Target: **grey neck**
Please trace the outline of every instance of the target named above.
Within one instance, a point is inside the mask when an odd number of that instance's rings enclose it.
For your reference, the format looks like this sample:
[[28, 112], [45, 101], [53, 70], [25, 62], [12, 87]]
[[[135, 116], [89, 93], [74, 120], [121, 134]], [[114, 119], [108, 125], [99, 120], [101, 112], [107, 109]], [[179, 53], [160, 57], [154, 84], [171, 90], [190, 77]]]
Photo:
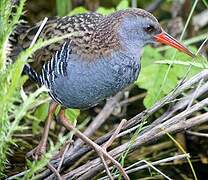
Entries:
[[135, 21], [129, 20], [129, 18], [125, 18], [121, 23], [119, 28], [118, 29], [118, 34], [119, 40], [123, 50], [126, 50], [126, 52], [132, 55], [136, 58], [138, 59], [141, 57], [143, 50], [144, 45], [145, 47], [146, 41], [141, 37], [145, 36], [140, 32], [139, 32], [137, 28], [135, 28], [137, 24], [136, 23]]

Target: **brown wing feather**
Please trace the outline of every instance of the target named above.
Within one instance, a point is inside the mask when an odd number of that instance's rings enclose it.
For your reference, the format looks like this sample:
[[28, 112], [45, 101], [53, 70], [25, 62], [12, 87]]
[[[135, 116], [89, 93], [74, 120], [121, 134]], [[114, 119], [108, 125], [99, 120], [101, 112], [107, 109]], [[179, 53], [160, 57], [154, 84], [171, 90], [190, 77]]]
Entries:
[[[45, 40], [58, 36], [60, 36], [73, 32], [80, 32], [81, 36], [74, 36], [69, 39], [73, 41], [75, 45], [80, 45], [85, 43], [86, 44], [90, 41], [90, 37], [93, 33], [96, 26], [100, 21], [103, 17], [103, 16], [97, 13], [85, 13], [87, 14], [82, 14], [74, 16], [58, 17], [51, 19], [48, 20], [43, 29], [39, 37], [44, 39]], [[44, 64], [51, 59], [53, 55], [56, 51], [60, 49], [60, 48], [63, 43], [63, 41], [59, 41], [61, 42], [54, 43], [48, 46], [41, 49], [37, 50], [33, 57], [34, 62], [32, 63], [31, 64], [34, 69], [39, 73], [43, 65]], [[17, 46], [23, 48], [21, 49], [25, 49], [29, 47], [42, 22], [38, 22], [35, 26], [28, 28], [25, 32], [20, 34], [17, 41]]]

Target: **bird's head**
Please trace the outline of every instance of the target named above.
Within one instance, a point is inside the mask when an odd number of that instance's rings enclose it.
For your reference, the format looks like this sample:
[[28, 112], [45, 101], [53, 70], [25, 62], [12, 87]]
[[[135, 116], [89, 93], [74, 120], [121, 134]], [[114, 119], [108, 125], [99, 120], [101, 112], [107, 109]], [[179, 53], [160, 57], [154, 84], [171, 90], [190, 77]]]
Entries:
[[152, 43], [160, 42], [173, 47], [193, 57], [194, 56], [192, 52], [190, 51], [183, 45], [164, 31], [161, 26], [153, 15], [146, 11], [141, 9], [135, 8], [137, 9], [129, 9], [118, 12], [118, 14], [113, 16], [123, 17], [121, 18], [120, 19], [120, 24], [118, 27], [118, 33], [121, 38], [127, 46], [132, 49], [136, 49], [141, 48], [147, 44]]

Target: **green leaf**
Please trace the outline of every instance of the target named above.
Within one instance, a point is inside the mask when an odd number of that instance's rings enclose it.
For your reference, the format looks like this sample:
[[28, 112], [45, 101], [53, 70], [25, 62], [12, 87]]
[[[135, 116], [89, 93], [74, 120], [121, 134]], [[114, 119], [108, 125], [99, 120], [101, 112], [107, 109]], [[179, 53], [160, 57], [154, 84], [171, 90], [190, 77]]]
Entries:
[[169, 78], [166, 86], [164, 90], [161, 92], [159, 97], [157, 97], [158, 91], [160, 88], [162, 84], [167, 68], [166, 66], [161, 66], [154, 64], [152, 64], [142, 69], [138, 80], [137, 82], [138, 86], [147, 90], [147, 95], [144, 100], [144, 104], [147, 108], [153, 105], [157, 100], [161, 98], [176, 85], [177, 81], [177, 77], [174, 74], [173, 70], [172, 69], [170, 74], [173, 76]]
[[39, 119], [41, 120], [39, 121], [44, 121], [47, 117], [48, 113], [49, 103], [45, 103], [41, 105], [36, 109], [36, 110], [34, 114], [35, 117]]
[[[136, 83], [139, 87], [147, 90], [147, 94], [144, 100], [144, 104], [147, 108], [151, 106], [160, 99], [164, 96], [168, 94], [172, 89], [174, 89], [180, 79], [184, 77], [184, 76], [187, 72], [189, 68], [188, 64], [193, 63], [191, 64], [196, 66], [191, 67], [188, 77], [192, 76], [201, 70], [200, 69], [199, 67], [204, 68], [205, 66], [208, 67], [206, 63], [202, 64], [203, 60], [195, 62], [194, 62], [192, 58], [183, 53], [179, 52], [176, 52], [176, 56], [175, 56], [177, 60], [171, 60], [167, 61], [164, 59], [171, 59], [174, 52], [174, 49], [168, 49], [163, 57], [156, 49], [155, 49], [151, 47], [146, 47], [144, 51], [144, 52], [141, 63], [141, 71], [138, 79]], [[164, 87], [161, 89], [164, 79], [165, 76], [169, 66], [169, 64], [172, 64], [170, 71], [167, 78], [167, 81]], [[192, 51], [196, 51], [196, 49], [192, 47]], [[161, 93], [158, 93], [160, 89]], [[160, 59], [159, 61], [157, 60]], [[159, 63], [161, 64], [156, 64]]]
[[129, 6], [129, 1], [127, 0], [123, 0], [117, 5], [116, 9], [118, 10], [127, 9]]
[[115, 9], [113, 8], [108, 8], [108, 9], [103, 7], [99, 7], [96, 12], [101, 14], [104, 15], [108, 15], [113, 13], [114, 11], [115, 13]]
[[144, 100], [144, 103], [145, 107], [149, 107], [150, 106], [154, 103], [155, 95], [157, 93], [157, 89], [159, 88], [161, 80], [163, 77], [162, 71], [164, 71], [164, 70], [163, 66], [161, 69], [158, 65], [154, 64], [153, 65], [154, 60], [159, 58], [160, 60], [162, 57], [160, 53], [159, 53], [154, 49], [148, 46], [144, 49], [144, 51], [143, 56], [141, 62], [142, 62], [141, 66], [141, 71], [137, 81], [136, 82], [136, 83], [139, 87], [147, 90], [147, 95]]
[[49, 104], [50, 103], [45, 103], [41, 105], [35, 110], [34, 117], [35, 115], [35, 117], [33, 121], [32, 122], [32, 131], [34, 134], [38, 134], [36, 133], [38, 132], [40, 127], [39, 126], [40, 122], [44, 122], [46, 119], [48, 114]]
[[77, 7], [72, 10], [68, 15], [70, 16], [78, 14], [80, 14], [88, 12], [89, 11], [85, 8], [81, 6], [79, 7]]
[[157, 50], [149, 46], [147, 46], [144, 48], [144, 52], [142, 56], [141, 62], [142, 68], [143, 68], [147, 66], [152, 64], [155, 60], [162, 59], [163, 57]]
[[69, 109], [71, 108], [67, 109], [66, 108], [65, 113], [67, 117], [70, 121], [70, 122], [74, 123], [79, 115], [80, 114], [80, 110], [76, 109]]
[[[186, 54], [176, 50], [172, 48], [166, 51], [164, 59], [172, 59], [172, 56], [175, 51], [176, 51], [175, 57], [176, 58], [172, 60], [172, 68], [176, 70], [175, 71], [177, 75], [178, 79], [183, 78], [186, 74], [189, 68], [189, 66], [177, 65], [174, 62], [178, 60], [184, 62], [184, 63], [189, 62], [193, 62], [198, 61], [198, 63], [201, 63], [201, 66], [204, 66], [203, 61], [198, 59], [194, 59]], [[190, 77], [194, 75], [201, 70], [197, 67], [192, 66], [188, 75], [188, 77]], [[195, 47], [191, 46], [189, 47], [188, 47], [192, 52], [196, 52], [197, 51]]]
[[[168, 59], [172, 59], [173, 54], [176, 52], [175, 57], [175, 59], [179, 59], [184, 61], [188, 61], [192, 60], [192, 57], [191, 57], [186, 54], [174, 49], [175, 48], [169, 48], [165, 53], [164, 57]], [[189, 46], [188, 49], [190, 49], [193, 53], [197, 51], [198, 50], [194, 47], [193, 46]]]

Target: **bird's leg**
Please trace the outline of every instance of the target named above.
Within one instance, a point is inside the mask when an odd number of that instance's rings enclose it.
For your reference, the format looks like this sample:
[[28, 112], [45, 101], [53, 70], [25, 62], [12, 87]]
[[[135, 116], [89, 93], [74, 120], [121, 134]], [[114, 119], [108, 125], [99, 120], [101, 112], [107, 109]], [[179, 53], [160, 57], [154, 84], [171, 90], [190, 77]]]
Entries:
[[66, 109], [62, 108], [59, 113], [59, 117], [61, 122], [67, 130], [75, 132], [74, 133], [74, 135], [81, 139], [84, 142], [89, 145], [96, 151], [98, 155], [101, 159], [102, 161], [103, 157], [102, 159], [103, 156], [107, 159], [111, 161], [117, 168], [123, 176], [125, 180], [129, 180], [129, 178], [125, 171], [118, 161], [117, 161], [111, 156], [101, 147], [86, 136], [73, 126], [66, 117], [65, 114], [64, 110]]
[[53, 116], [54, 113], [58, 105], [57, 103], [53, 102], [52, 101], [49, 107], [48, 115], [44, 128], [43, 134], [39, 143], [37, 147], [28, 153], [27, 152], [27, 156], [31, 156], [36, 159], [38, 158], [46, 151], [47, 141], [49, 131]]

